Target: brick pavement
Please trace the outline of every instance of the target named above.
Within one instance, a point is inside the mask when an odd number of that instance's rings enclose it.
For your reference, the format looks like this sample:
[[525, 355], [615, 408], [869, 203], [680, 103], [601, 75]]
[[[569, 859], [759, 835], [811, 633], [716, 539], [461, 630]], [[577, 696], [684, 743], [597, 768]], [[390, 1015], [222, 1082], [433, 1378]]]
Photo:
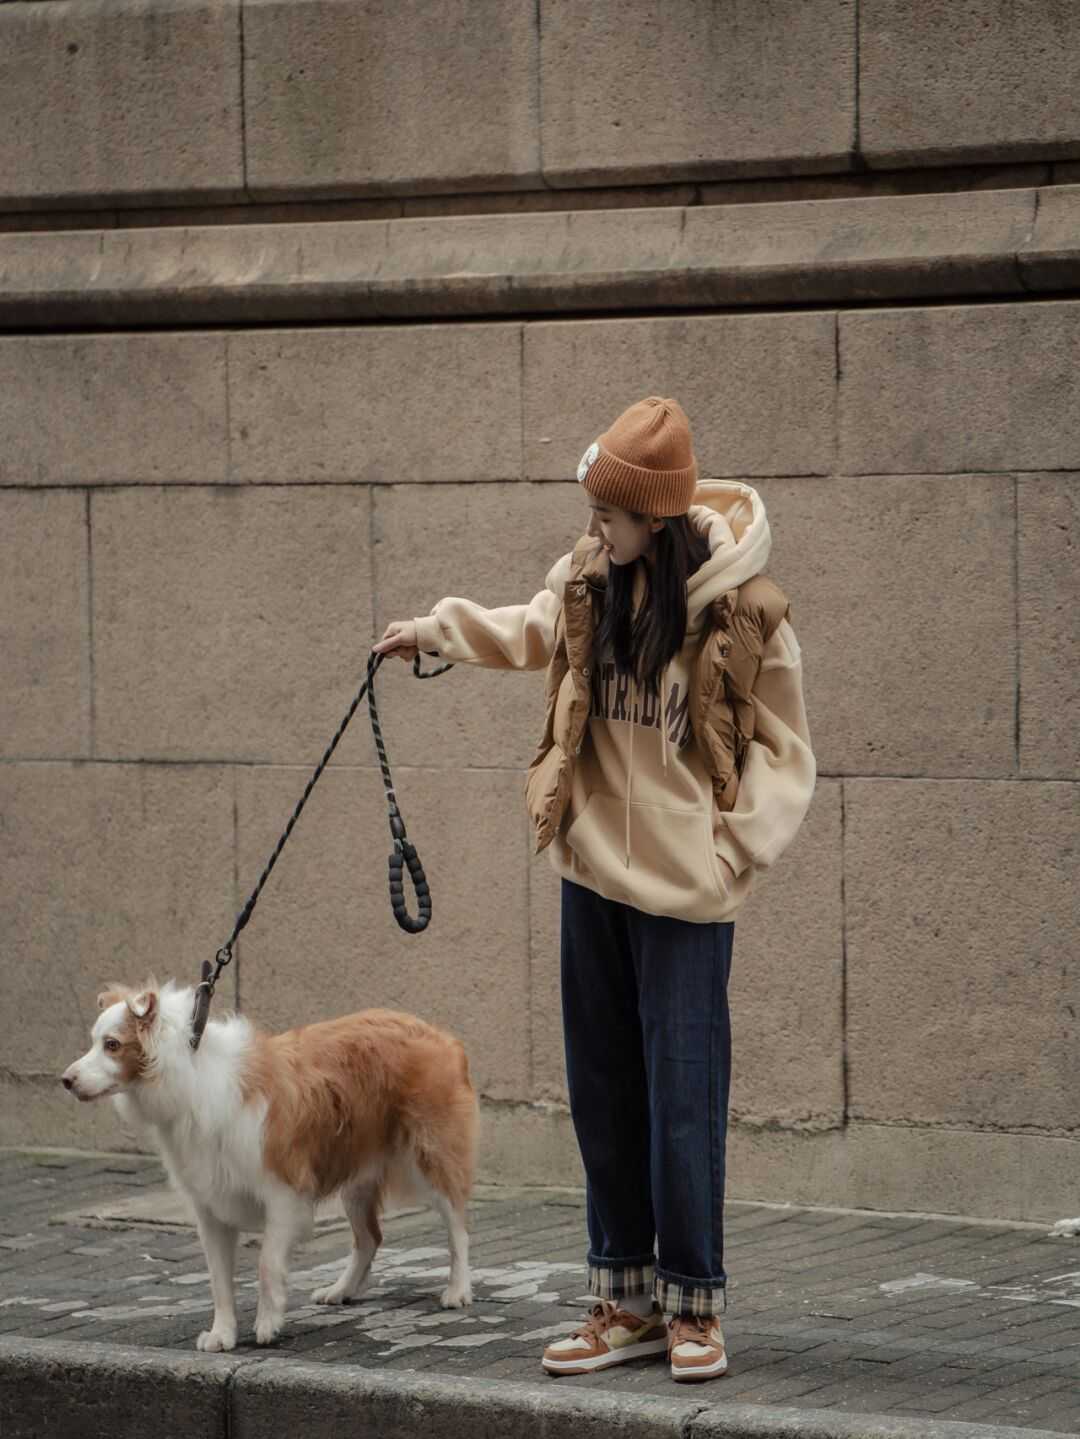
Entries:
[[[1080, 1433], [1080, 1239], [1051, 1239], [1043, 1228], [735, 1203], [728, 1207], [729, 1310], [725, 1322], [732, 1358], [729, 1376], [706, 1387], [709, 1403], [796, 1405], [806, 1410], [961, 1420], [986, 1426], [987, 1435], [999, 1424]], [[319, 1232], [294, 1258], [287, 1331], [271, 1351], [256, 1351], [252, 1337], [257, 1241], [243, 1242], [238, 1263], [241, 1352], [263, 1355], [267, 1362], [313, 1361], [419, 1374], [538, 1380], [538, 1354], [548, 1335], [566, 1332], [584, 1306], [584, 1219], [580, 1194], [564, 1191], [487, 1189], [474, 1202], [471, 1223], [476, 1302], [468, 1312], [440, 1312], [435, 1296], [445, 1281], [447, 1258], [440, 1224], [428, 1211], [389, 1220], [372, 1291], [357, 1304], [335, 1311], [306, 1303], [309, 1292], [337, 1270], [349, 1243], [346, 1229]], [[113, 1343], [188, 1352], [209, 1318], [209, 1292], [202, 1249], [190, 1227], [64, 1219], [141, 1195], [152, 1203], [164, 1180], [157, 1162], [146, 1158], [0, 1151], [0, 1335]], [[683, 1397], [661, 1360], [551, 1383], [607, 1393]]]

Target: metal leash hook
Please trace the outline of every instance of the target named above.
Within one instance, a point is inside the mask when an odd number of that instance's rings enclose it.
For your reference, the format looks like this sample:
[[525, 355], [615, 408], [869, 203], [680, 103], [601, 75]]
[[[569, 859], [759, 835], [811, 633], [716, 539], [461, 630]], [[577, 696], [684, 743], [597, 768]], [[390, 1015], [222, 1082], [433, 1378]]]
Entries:
[[189, 1041], [192, 1050], [197, 1050], [208, 1019], [210, 1005], [221, 971], [232, 959], [232, 942], [230, 941], [216, 953], [216, 967], [213, 971], [210, 962], [206, 960], [202, 962], [200, 983], [196, 986]]

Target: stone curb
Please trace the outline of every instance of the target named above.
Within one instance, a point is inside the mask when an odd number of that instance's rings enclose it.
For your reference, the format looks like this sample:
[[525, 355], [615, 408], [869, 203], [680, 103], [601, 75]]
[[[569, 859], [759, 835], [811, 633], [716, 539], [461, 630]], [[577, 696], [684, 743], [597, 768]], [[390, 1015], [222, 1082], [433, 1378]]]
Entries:
[[1080, 283], [1080, 188], [1076, 186], [754, 204], [353, 221], [0, 233], [0, 327], [18, 328], [396, 319], [750, 306], [1054, 292]]
[[102, 1343], [0, 1338], [0, 1414], [4, 1439], [39, 1439], [62, 1432], [69, 1439], [142, 1439], [150, 1424], [156, 1439], [270, 1439], [279, 1434], [317, 1433], [321, 1439], [354, 1439], [360, 1419], [367, 1439], [538, 1439], [695, 1439], [721, 1435], [726, 1439], [1067, 1439], [1053, 1431], [878, 1415], [834, 1415], [821, 1410], [707, 1402], [702, 1394], [670, 1399], [575, 1392], [553, 1380], [535, 1385], [507, 1381], [380, 1373], [361, 1368], [274, 1361], [270, 1356], [189, 1355]]

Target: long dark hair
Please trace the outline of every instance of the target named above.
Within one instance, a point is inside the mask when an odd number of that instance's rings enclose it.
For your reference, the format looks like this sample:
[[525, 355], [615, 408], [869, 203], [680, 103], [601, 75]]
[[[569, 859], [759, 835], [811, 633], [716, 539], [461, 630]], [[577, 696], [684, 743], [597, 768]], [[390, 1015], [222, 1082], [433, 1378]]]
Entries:
[[[687, 625], [687, 581], [710, 556], [709, 541], [695, 530], [686, 515], [664, 518], [664, 527], [655, 534], [651, 565], [644, 562], [646, 590], [636, 616], [632, 604], [635, 565], [610, 565], [606, 593], [596, 601], [599, 610], [594, 643], [598, 652], [612, 651], [617, 669], [632, 674], [647, 693], [657, 695], [661, 673], [683, 644]], [[634, 514], [633, 518], [640, 522], [645, 516]]]

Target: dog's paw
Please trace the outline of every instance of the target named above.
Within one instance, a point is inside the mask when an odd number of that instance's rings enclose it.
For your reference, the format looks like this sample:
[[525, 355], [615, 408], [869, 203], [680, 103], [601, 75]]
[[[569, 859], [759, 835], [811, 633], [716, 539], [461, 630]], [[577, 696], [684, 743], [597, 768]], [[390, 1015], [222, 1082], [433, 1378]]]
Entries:
[[263, 1346], [273, 1343], [281, 1333], [283, 1323], [279, 1320], [262, 1318], [257, 1316], [255, 1326], [255, 1338], [258, 1345]]
[[236, 1329], [228, 1330], [212, 1329], [199, 1334], [195, 1345], [199, 1351], [210, 1352], [225, 1352], [233, 1350], [236, 1344]]
[[1057, 1222], [1049, 1233], [1049, 1237], [1069, 1237], [1080, 1236], [1080, 1217], [1071, 1219], [1064, 1219]]
[[315, 1290], [311, 1295], [311, 1303], [326, 1305], [344, 1304], [349, 1302], [349, 1296], [340, 1284], [336, 1283], [327, 1287]]
[[440, 1306], [445, 1309], [455, 1309], [467, 1307], [472, 1301], [472, 1294], [471, 1285], [467, 1283], [464, 1285], [456, 1286], [446, 1286], [440, 1297]]

